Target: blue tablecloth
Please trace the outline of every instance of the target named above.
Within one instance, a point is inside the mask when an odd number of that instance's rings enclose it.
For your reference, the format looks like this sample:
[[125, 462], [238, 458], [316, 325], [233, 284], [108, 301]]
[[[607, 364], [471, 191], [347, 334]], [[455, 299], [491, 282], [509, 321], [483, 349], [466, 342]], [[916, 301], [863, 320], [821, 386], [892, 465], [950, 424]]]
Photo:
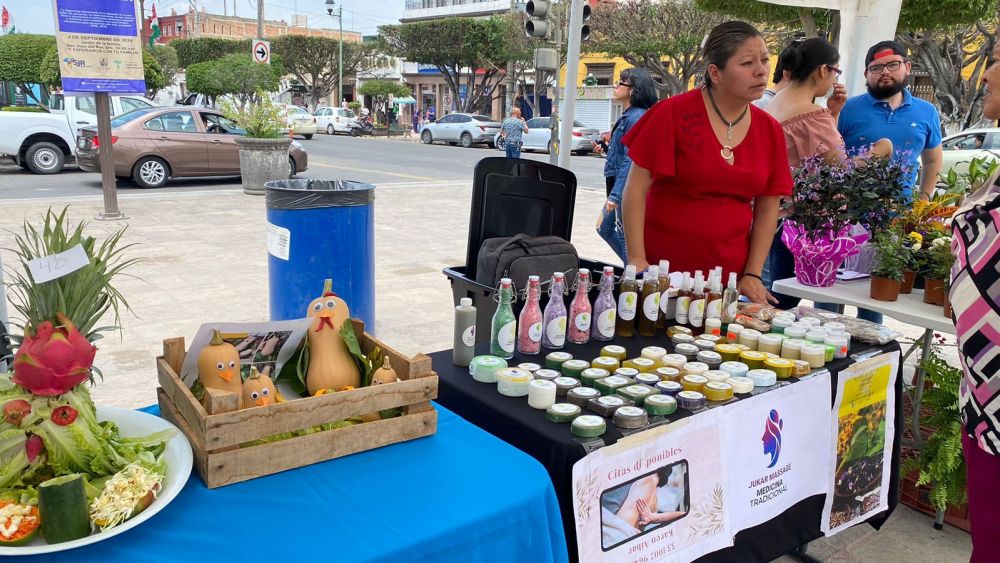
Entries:
[[[560, 511], [549, 476], [536, 460], [435, 404], [439, 414], [437, 434], [209, 491], [194, 472], [183, 490], [164, 510], [134, 529], [93, 545], [30, 560], [89, 562], [188, 561], [292, 563], [298, 561], [406, 561], [463, 562], [494, 561], [567, 562], [567, 551]], [[142, 410], [158, 413], [156, 406]]]

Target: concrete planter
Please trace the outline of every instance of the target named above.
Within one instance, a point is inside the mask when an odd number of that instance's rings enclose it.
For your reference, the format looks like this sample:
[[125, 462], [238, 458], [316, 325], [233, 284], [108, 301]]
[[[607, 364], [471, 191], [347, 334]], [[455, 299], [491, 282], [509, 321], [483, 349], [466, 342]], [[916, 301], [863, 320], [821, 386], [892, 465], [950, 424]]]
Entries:
[[264, 195], [266, 182], [276, 180], [284, 180], [289, 178], [289, 146], [291, 141], [287, 138], [267, 139], [240, 137], [235, 140], [240, 149], [240, 167], [244, 192], [253, 195]]

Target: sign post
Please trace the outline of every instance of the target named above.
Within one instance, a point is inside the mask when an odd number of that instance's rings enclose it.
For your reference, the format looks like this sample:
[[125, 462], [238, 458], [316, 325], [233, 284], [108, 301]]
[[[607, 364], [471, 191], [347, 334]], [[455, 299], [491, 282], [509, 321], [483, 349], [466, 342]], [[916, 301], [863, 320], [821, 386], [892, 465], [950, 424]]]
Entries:
[[98, 215], [98, 219], [123, 219], [124, 215], [118, 207], [113, 161], [109, 94], [145, 94], [144, 68], [139, 26], [141, 18], [137, 11], [137, 4], [131, 0], [53, 0], [57, 37], [58, 55], [64, 93], [83, 94], [94, 94], [98, 119], [98, 137], [104, 199], [104, 212]]
[[270, 64], [270, 54], [271, 50], [270, 46], [270, 42], [262, 39], [255, 39], [252, 44], [252, 56], [255, 61], [262, 64]]

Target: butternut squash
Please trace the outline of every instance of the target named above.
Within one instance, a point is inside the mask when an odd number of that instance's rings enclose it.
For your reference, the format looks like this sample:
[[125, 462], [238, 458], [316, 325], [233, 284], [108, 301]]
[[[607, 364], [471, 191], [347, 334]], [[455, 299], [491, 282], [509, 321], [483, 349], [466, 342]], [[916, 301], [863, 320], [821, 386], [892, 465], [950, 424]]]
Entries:
[[[378, 385], [392, 383], [398, 380], [397, 374], [391, 366], [389, 359], [387, 356], [383, 358], [382, 366], [373, 372], [371, 385]], [[379, 412], [365, 414], [361, 416], [362, 421], [369, 422], [380, 420], [381, 416]]]
[[240, 373], [240, 356], [235, 346], [223, 340], [221, 334], [218, 330], [214, 330], [211, 342], [198, 353], [198, 370], [199, 380], [204, 387], [215, 389], [236, 394], [239, 398], [242, 394], [242, 381]]
[[278, 398], [278, 393], [271, 378], [266, 375], [259, 373], [256, 368], [251, 368], [251, 373], [249, 377], [242, 385], [242, 396], [244, 408], [249, 408], [267, 406], [276, 403]]
[[332, 292], [332, 280], [326, 279], [323, 294], [310, 303], [306, 316], [314, 319], [308, 332], [309, 352], [309, 363], [306, 374], [306, 386], [311, 395], [322, 389], [339, 390], [348, 386], [359, 387], [361, 379], [359, 369], [346, 344], [339, 334], [344, 322], [350, 322], [348, 304]]

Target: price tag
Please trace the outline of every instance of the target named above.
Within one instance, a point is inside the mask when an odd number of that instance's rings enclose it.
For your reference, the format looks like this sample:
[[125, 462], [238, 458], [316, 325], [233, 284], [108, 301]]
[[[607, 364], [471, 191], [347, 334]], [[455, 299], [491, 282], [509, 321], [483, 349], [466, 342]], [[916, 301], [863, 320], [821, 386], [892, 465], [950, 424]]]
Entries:
[[79, 244], [66, 251], [27, 262], [28, 269], [35, 283], [44, 283], [70, 274], [90, 264], [90, 260], [81, 244]]

